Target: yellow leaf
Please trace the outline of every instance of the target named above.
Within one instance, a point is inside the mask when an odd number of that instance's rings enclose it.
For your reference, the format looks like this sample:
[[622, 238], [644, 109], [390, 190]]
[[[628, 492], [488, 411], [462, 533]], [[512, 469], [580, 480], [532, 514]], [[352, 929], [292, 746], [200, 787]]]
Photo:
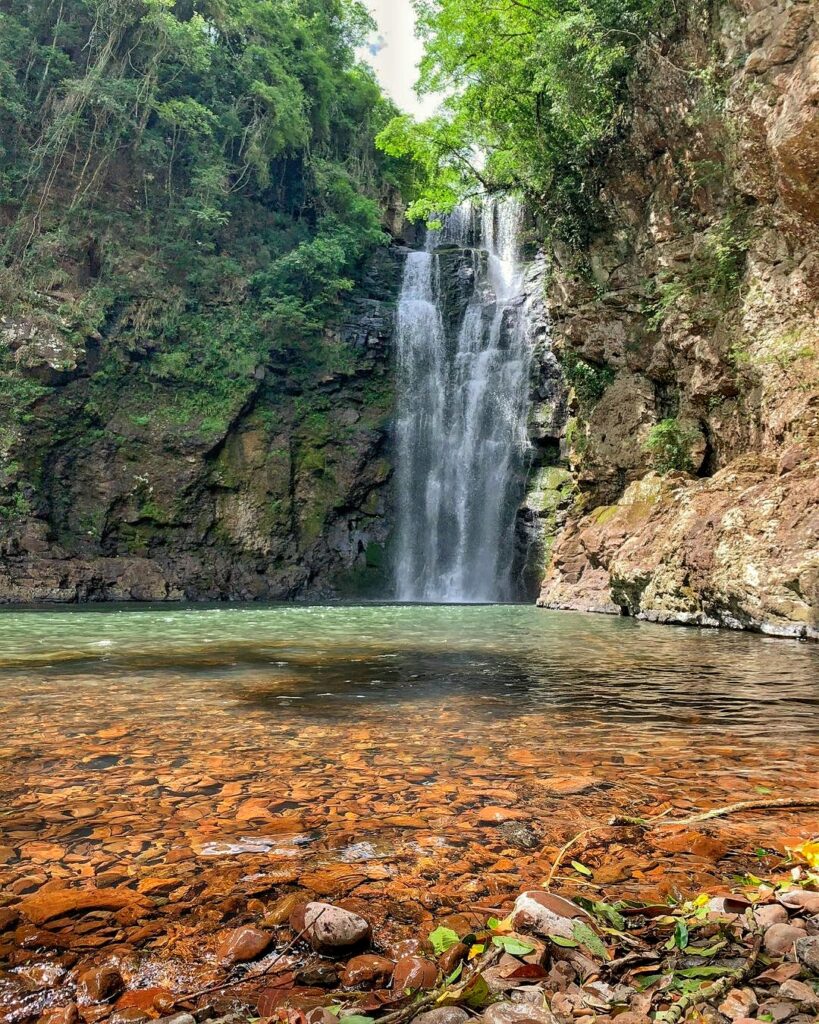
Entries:
[[792, 859], [804, 861], [813, 869], [819, 869], [819, 840], [808, 840], [794, 847], [785, 847]]
[[468, 959], [471, 960], [485, 951], [485, 944], [473, 944], [468, 953]]

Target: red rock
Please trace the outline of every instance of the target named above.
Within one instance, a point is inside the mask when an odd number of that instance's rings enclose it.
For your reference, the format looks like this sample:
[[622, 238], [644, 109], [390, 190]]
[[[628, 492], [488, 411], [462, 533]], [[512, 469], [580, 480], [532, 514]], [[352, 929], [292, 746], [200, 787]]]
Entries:
[[532, 816], [524, 812], [505, 807], [488, 805], [479, 810], [476, 816], [476, 820], [480, 823], [496, 825], [510, 821], [527, 820]]
[[38, 1019], [37, 1024], [76, 1024], [79, 1020], [79, 1013], [76, 1004], [72, 1002], [62, 1006], [49, 1008]]
[[366, 954], [351, 958], [341, 976], [341, 981], [345, 988], [355, 988], [365, 986], [383, 987], [392, 974], [394, 966], [393, 962], [381, 956]]
[[719, 1004], [719, 1012], [733, 1021], [745, 1017], [751, 1016], [757, 1008], [758, 1001], [752, 989], [746, 988], [734, 988], [728, 992], [723, 1002]]
[[132, 890], [123, 888], [101, 889], [94, 887], [86, 887], [75, 889], [61, 889], [45, 892], [41, 892], [23, 899], [16, 908], [22, 915], [38, 925], [70, 913], [91, 910], [118, 910], [128, 907], [138, 907], [147, 909], [153, 907], [153, 902]]
[[431, 961], [420, 957], [405, 957], [398, 961], [393, 972], [392, 987], [398, 991], [407, 991], [428, 990], [435, 987], [438, 977], [438, 966]]
[[14, 927], [19, 919], [19, 915], [17, 911], [11, 908], [0, 908], [0, 933], [9, 930]]
[[468, 947], [463, 943], [459, 942], [448, 949], [437, 959], [441, 970], [446, 976], [450, 975], [456, 968], [466, 957], [468, 953]]
[[225, 965], [250, 961], [260, 956], [269, 946], [272, 940], [272, 935], [268, 932], [259, 930], [251, 926], [243, 926], [232, 931], [222, 940], [217, 949], [217, 956], [220, 962]]
[[765, 929], [774, 924], [783, 923], [787, 923], [788, 919], [787, 911], [783, 907], [775, 903], [755, 907], [753, 912], [755, 921], [760, 928]]
[[121, 974], [117, 968], [110, 966], [101, 966], [88, 969], [81, 973], [78, 980], [77, 989], [78, 1001], [83, 1004], [103, 1002], [121, 991], [124, 983]]

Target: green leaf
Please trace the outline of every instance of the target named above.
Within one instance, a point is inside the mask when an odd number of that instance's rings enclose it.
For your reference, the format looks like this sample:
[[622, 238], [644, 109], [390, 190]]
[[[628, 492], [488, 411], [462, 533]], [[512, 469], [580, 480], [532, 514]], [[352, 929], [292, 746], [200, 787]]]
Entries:
[[589, 877], [593, 877], [592, 871], [586, 866], [579, 861], [573, 860], [570, 865], [578, 872], [582, 875]]
[[612, 924], [614, 928], [620, 931], [624, 931], [626, 927], [626, 923], [624, 918], [615, 907], [610, 904], [601, 901], [597, 901], [592, 904], [592, 912], [607, 919]]
[[580, 944], [577, 941], [560, 936], [554, 935], [549, 935], [548, 939], [555, 944], [562, 947], [568, 947], [575, 948]]
[[575, 921], [573, 925], [573, 936], [580, 945], [585, 947], [594, 954], [602, 959], [609, 960], [609, 955], [607, 949], [600, 938], [592, 929], [589, 925], [582, 921]]
[[716, 976], [723, 976], [730, 973], [733, 969], [725, 966], [711, 965], [695, 967], [675, 971], [675, 976], [686, 978], [700, 978]]
[[337, 1017], [344, 1011], [344, 1007], [341, 1004], [329, 1006], [324, 1008], [327, 1012]]
[[774, 792], [773, 788], [766, 786], [761, 785], [759, 786], [755, 786], [754, 788], [757, 793], [761, 795], [768, 795]]
[[665, 949], [670, 951], [676, 947], [681, 950], [687, 947], [689, 936], [689, 930], [685, 922], [678, 919], [675, 923], [674, 932], [672, 936], [665, 945]]
[[445, 978], [445, 985], [449, 985], [453, 983], [459, 978], [463, 970], [464, 965], [462, 961], [449, 976]]
[[432, 945], [436, 956], [438, 956], [445, 952], [453, 946], [459, 943], [460, 939], [457, 933], [451, 929], [440, 926], [429, 934], [428, 938]]
[[724, 948], [727, 944], [727, 940], [720, 940], [719, 942], [707, 947], [698, 947], [690, 945], [686, 947], [686, 954], [707, 957], [714, 955], [715, 953]]
[[524, 943], [514, 936], [506, 935], [494, 936], [492, 940], [493, 944], [501, 948], [507, 953], [517, 956], [525, 955], [534, 951], [535, 946]]
[[340, 1024], [375, 1024], [374, 1018], [367, 1016], [354, 1014], [340, 1019]]
[[498, 918], [493, 916], [488, 919], [487, 924], [487, 928], [491, 930], [498, 928], [500, 924], [500, 920]]

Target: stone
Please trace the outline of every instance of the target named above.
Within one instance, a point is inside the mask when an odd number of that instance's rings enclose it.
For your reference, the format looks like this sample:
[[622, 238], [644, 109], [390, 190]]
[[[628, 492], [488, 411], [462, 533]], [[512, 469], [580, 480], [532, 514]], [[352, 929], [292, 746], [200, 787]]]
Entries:
[[38, 1018], [37, 1024], [76, 1024], [79, 1020], [79, 1014], [78, 1009], [75, 1003], [71, 1002], [62, 1006], [52, 1007], [44, 1011], [42, 1015]]
[[38, 925], [74, 912], [93, 910], [119, 910], [131, 907], [151, 908], [154, 903], [147, 898], [127, 888], [99, 889], [91, 886], [83, 888], [41, 891], [22, 900], [16, 907], [20, 914]]
[[304, 909], [303, 914], [305, 938], [316, 951], [322, 953], [338, 953], [354, 949], [366, 943], [370, 939], [371, 929], [369, 923], [359, 915], [328, 903], [318, 902], [309, 902]]
[[469, 951], [467, 946], [460, 942], [453, 945], [438, 958], [438, 963], [443, 974], [447, 976], [451, 974], [456, 968], [466, 957]]
[[341, 976], [341, 981], [345, 988], [354, 988], [371, 986], [376, 987], [384, 987], [393, 972], [394, 965], [392, 961], [377, 955], [364, 954], [352, 958], [347, 964]]
[[221, 941], [217, 949], [217, 957], [222, 964], [228, 965], [250, 961], [255, 959], [265, 952], [272, 940], [272, 935], [268, 932], [249, 926], [243, 926], [232, 931]]
[[398, 991], [408, 991], [429, 990], [435, 987], [439, 974], [437, 965], [424, 958], [411, 956], [402, 958], [395, 966], [392, 979], [392, 987]]
[[778, 1024], [791, 1018], [798, 1012], [798, 1005], [790, 1000], [775, 997], [765, 1001], [759, 1005], [757, 1013], [757, 1019], [767, 1021], [771, 1024]]
[[124, 982], [119, 970], [112, 966], [105, 965], [87, 969], [79, 975], [77, 986], [77, 999], [82, 1004], [104, 1002], [123, 990]]
[[439, 1007], [421, 1014], [415, 1018], [415, 1024], [464, 1024], [469, 1018], [467, 1012], [459, 1007], [451, 1006], [453, 1007]]
[[758, 1007], [758, 1001], [752, 989], [745, 987], [730, 990], [723, 1001], [719, 1004], [718, 1008], [721, 1013], [732, 1021], [742, 1018], [751, 1017]]
[[527, 1021], [533, 1024], [558, 1024], [555, 1016], [543, 1006], [539, 1007], [530, 1003], [516, 1003], [503, 1001], [495, 1003], [487, 1008], [480, 1019], [487, 1024], [522, 1024]]
[[815, 935], [809, 936], [801, 936], [797, 938], [795, 947], [797, 960], [803, 967], [815, 974], [819, 975], [819, 936]]
[[812, 986], [796, 979], [789, 979], [782, 984], [779, 991], [779, 995], [784, 998], [791, 1000], [800, 1004], [800, 1008], [811, 1010], [819, 1010], [819, 995]]
[[775, 956], [783, 956], [792, 952], [796, 942], [805, 936], [805, 931], [790, 924], [781, 923], [770, 926], [765, 933], [764, 940], [764, 947], [766, 952]]
[[799, 911], [810, 915], [819, 913], [819, 892], [814, 892], [803, 889], [793, 889], [778, 894], [777, 898], [780, 904], [789, 909]]
[[544, 937], [555, 935], [567, 938], [573, 938], [574, 919], [588, 919], [588, 915], [579, 907], [567, 900], [542, 891], [533, 890], [522, 893], [516, 900], [512, 913], [512, 923], [516, 929], [524, 931], [530, 930]]
[[494, 825], [500, 825], [507, 822], [514, 821], [519, 821], [528, 819], [530, 815], [524, 812], [505, 807], [497, 806], [485, 806], [479, 810], [476, 816], [476, 820], [480, 823]]
[[756, 907], [753, 912], [754, 918], [758, 926], [764, 930], [775, 924], [788, 923], [788, 912], [781, 906], [777, 904], [769, 904]]

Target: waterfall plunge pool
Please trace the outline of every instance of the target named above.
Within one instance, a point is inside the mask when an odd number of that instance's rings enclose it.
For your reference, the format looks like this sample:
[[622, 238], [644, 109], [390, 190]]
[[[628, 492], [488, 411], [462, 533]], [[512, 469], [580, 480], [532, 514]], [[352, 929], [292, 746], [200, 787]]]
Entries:
[[[48, 929], [94, 954], [143, 943], [131, 987], [164, 986], [183, 992], [213, 979], [215, 946], [229, 924], [244, 920], [249, 899], [270, 907], [303, 894], [358, 900], [378, 919], [381, 934], [397, 942], [463, 903], [498, 906], [525, 885], [540, 884], [559, 845], [582, 828], [616, 813], [684, 812], [752, 798], [764, 791], [780, 797], [814, 788], [819, 741], [816, 645], [751, 635], [658, 626], [625, 619], [546, 612], [527, 606], [418, 606], [372, 605], [7, 611], [0, 614], [0, 702], [2, 706], [0, 882], [12, 911], [18, 900], [64, 887], [113, 886], [148, 894], [151, 909], [58, 919]], [[749, 867], [742, 852], [819, 831], [819, 815], [765, 812], [712, 822], [682, 847], [622, 847], [608, 867], [610, 896], [653, 899], [702, 887]], [[11, 930], [0, 936], [0, 955], [19, 970], [52, 970], [62, 954], [19, 939]], [[29, 998], [22, 973], [3, 975], [0, 1000], [4, 1020], [24, 1019]], [[162, 940], [145, 944], [145, 927]]]

